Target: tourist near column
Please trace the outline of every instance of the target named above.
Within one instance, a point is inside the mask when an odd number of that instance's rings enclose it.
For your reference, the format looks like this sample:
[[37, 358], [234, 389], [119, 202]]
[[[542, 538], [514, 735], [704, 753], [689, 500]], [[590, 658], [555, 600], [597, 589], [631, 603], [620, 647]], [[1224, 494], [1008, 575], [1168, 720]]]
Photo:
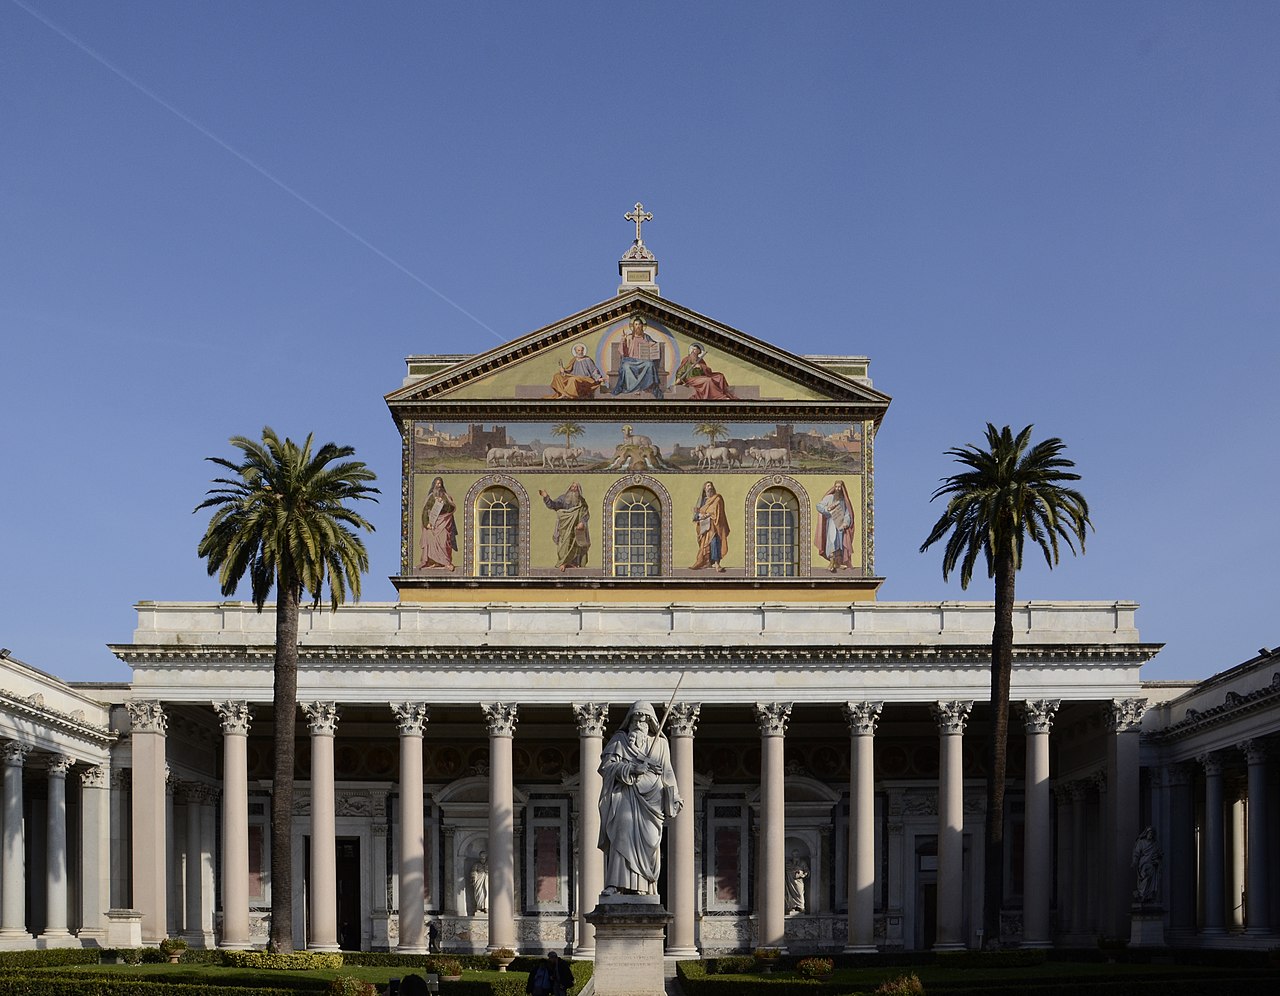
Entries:
[[423, 731], [429, 715], [428, 705], [420, 702], [400, 702], [390, 706], [397, 720], [400, 742], [400, 853], [398, 870], [399, 892], [399, 940], [396, 951], [403, 954], [425, 954], [427, 950], [425, 931], [425, 870], [423, 766]]
[[518, 718], [517, 705], [497, 702], [483, 705], [489, 732], [490, 762], [490, 796], [488, 854], [490, 871], [489, 914], [489, 950], [516, 949], [515, 922], [514, 865], [513, 737]]
[[48, 765], [46, 886], [46, 907], [45, 928], [40, 937], [42, 944], [60, 946], [72, 938], [68, 928], [68, 868], [66, 782], [68, 770], [76, 763], [73, 757], [62, 755], [56, 755], [50, 758]]
[[603, 887], [604, 868], [602, 853], [596, 845], [600, 830], [599, 803], [601, 780], [599, 769], [604, 729], [608, 715], [608, 704], [586, 703], [572, 706], [579, 736], [579, 805], [578, 934], [573, 953], [577, 959], [592, 960], [595, 952], [595, 927], [584, 918], [596, 907]]
[[167, 936], [167, 884], [166, 865], [168, 854], [166, 823], [167, 788], [166, 753], [167, 719], [159, 701], [135, 701], [125, 703], [131, 722], [133, 870], [133, 906], [142, 913], [141, 930], [143, 944], [154, 946]]
[[221, 947], [227, 949], [250, 949], [248, 880], [249, 874], [248, 845], [248, 795], [247, 738], [252, 714], [246, 701], [229, 701], [213, 704], [222, 721], [224, 762], [223, 767], [222, 893], [223, 923]]
[[0, 870], [0, 938], [9, 942], [32, 940], [25, 922], [25, 851], [23, 829], [23, 766], [32, 748], [25, 744], [10, 742], [3, 745], [4, 771], [4, 785], [3, 861]]
[[762, 894], [759, 910], [759, 946], [785, 951], [785, 798], [784, 736], [792, 707], [791, 703], [756, 703], [755, 712], [762, 738], [761, 785], [763, 832], [763, 862]]
[[311, 833], [309, 897], [310, 919], [307, 941], [307, 950], [326, 951], [340, 951], [338, 938], [336, 873], [337, 869], [334, 770], [334, 742], [339, 715], [336, 702], [314, 702], [302, 704], [311, 736]]
[[874, 953], [877, 949], [874, 942], [874, 778], [873, 755], [874, 734], [884, 703], [877, 701], [849, 702], [845, 704], [843, 712], [849, 726], [851, 739], [849, 844], [848, 867], [848, 933], [845, 953]]
[[668, 726], [671, 741], [672, 763], [679, 791], [686, 803], [672, 820], [670, 846], [672, 868], [667, 880], [670, 910], [674, 918], [668, 932], [667, 957], [698, 958], [698, 950], [695, 943], [695, 855], [694, 850], [695, 820], [693, 744], [700, 712], [700, 704], [681, 702], [672, 704]]
[[963, 731], [973, 705], [972, 700], [936, 701], [930, 709], [939, 728], [939, 776], [938, 799], [936, 911], [936, 937], [933, 949], [937, 951], [959, 951], [968, 947], [963, 932], [964, 917], [963, 894]]

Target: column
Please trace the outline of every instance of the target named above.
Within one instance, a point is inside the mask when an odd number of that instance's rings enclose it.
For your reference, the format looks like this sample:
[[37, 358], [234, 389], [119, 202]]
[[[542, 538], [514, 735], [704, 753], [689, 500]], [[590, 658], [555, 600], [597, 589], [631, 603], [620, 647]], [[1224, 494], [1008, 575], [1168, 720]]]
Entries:
[[4, 823], [3, 828], [3, 855], [0, 870], [0, 941], [31, 941], [31, 936], [25, 927], [25, 855], [23, 831], [23, 767], [32, 747], [11, 741], [3, 746], [4, 769], [3, 788]]
[[1053, 880], [1052, 869], [1053, 841], [1049, 784], [1049, 734], [1052, 721], [1060, 704], [1059, 700], [1027, 700], [1022, 704], [1026, 744], [1024, 843], [1023, 910], [1024, 921], [1022, 947], [1051, 947], [1050, 912]]
[[1107, 811], [1110, 817], [1102, 867], [1107, 885], [1103, 908], [1107, 934], [1121, 939], [1130, 935], [1129, 911], [1132, 902], [1133, 878], [1131, 867], [1132, 849], [1138, 833], [1139, 767], [1138, 744], [1142, 716], [1146, 708], [1146, 699], [1113, 699], [1106, 711], [1107, 728], [1111, 733], [1108, 744], [1108, 790], [1112, 801]]
[[600, 827], [599, 808], [602, 780], [599, 772], [603, 734], [608, 715], [608, 704], [586, 703], [572, 706], [579, 736], [580, 771], [578, 853], [578, 928], [574, 956], [588, 961], [595, 957], [595, 927], [586, 921], [585, 915], [595, 909], [603, 888], [603, 854], [598, 845]]
[[1170, 819], [1168, 837], [1167, 874], [1170, 933], [1185, 939], [1195, 934], [1196, 881], [1192, 870], [1196, 867], [1194, 825], [1193, 777], [1191, 768], [1185, 764], [1172, 764], [1165, 769], [1165, 777], [1170, 796]]
[[166, 824], [167, 789], [166, 740], [167, 718], [158, 700], [125, 702], [131, 722], [132, 770], [132, 811], [133, 907], [142, 913], [141, 932], [144, 945], [155, 945], [167, 935], [167, 870], [168, 846]]
[[931, 710], [939, 729], [939, 762], [937, 867], [937, 914], [935, 951], [961, 951], [967, 946], [963, 934], [964, 915], [963, 902], [963, 765], [962, 744], [964, 727], [973, 705], [972, 700], [939, 701], [932, 705]]
[[843, 712], [850, 729], [851, 741], [850, 785], [848, 913], [848, 937], [845, 953], [875, 952], [874, 935], [874, 897], [875, 875], [874, 852], [874, 789], [873, 746], [876, 727], [884, 702], [846, 702]]
[[390, 704], [398, 723], [400, 739], [400, 840], [398, 878], [399, 882], [398, 953], [421, 954], [427, 951], [425, 931], [425, 865], [423, 767], [423, 731], [429, 715], [428, 707], [425, 703], [404, 702]]
[[204, 819], [210, 786], [188, 781], [183, 787], [186, 817], [185, 908], [185, 927], [182, 937], [194, 948], [207, 948], [212, 942], [212, 934], [205, 931], [206, 882], [204, 873], [206, 864]]
[[309, 895], [310, 927], [307, 942], [307, 950], [339, 951], [337, 915], [335, 790], [334, 785], [334, 742], [338, 712], [336, 702], [315, 701], [301, 705], [308, 722], [311, 737], [311, 831]]
[[1073, 808], [1074, 796], [1071, 786], [1061, 782], [1053, 787], [1057, 816], [1057, 835], [1058, 927], [1059, 937], [1069, 933], [1074, 912], [1072, 893], [1073, 868], [1072, 864], [1074, 849], [1073, 827], [1074, 812]]
[[215, 920], [217, 824], [217, 809], [221, 796], [220, 791], [208, 785], [202, 794], [201, 817], [201, 910], [200, 928], [207, 948], [215, 946], [214, 924]]
[[1245, 878], [1245, 811], [1246, 785], [1233, 778], [1227, 788], [1227, 804], [1226, 847], [1228, 858], [1226, 909], [1228, 929], [1234, 933], [1243, 929], [1245, 922], [1244, 914]]
[[165, 842], [167, 891], [166, 896], [167, 920], [166, 936], [175, 937], [182, 933], [183, 891], [185, 881], [182, 871], [176, 837], [177, 825], [175, 814], [175, 798], [179, 784], [166, 761], [165, 770]]
[[761, 797], [762, 801], [762, 861], [761, 896], [758, 906], [759, 946], [785, 950], [785, 787], [784, 736], [792, 707], [792, 703], [756, 703], [755, 712], [762, 739]]
[[109, 768], [104, 764], [82, 769], [79, 773], [81, 792], [81, 838], [80, 929], [77, 935], [82, 944], [95, 940], [104, 947], [106, 939], [106, 911], [111, 908], [110, 885]]
[[221, 947], [229, 949], [247, 949], [251, 946], [249, 916], [248, 795], [247, 741], [252, 713], [246, 701], [228, 701], [213, 704], [221, 720], [223, 733], [222, 880], [223, 927]]
[[47, 842], [46, 879], [46, 924], [40, 940], [57, 942], [71, 937], [68, 927], [68, 859], [66, 805], [66, 780], [68, 771], [75, 764], [75, 758], [63, 755], [55, 755], [49, 759], [48, 768]]
[[1205, 792], [1203, 874], [1203, 897], [1204, 907], [1201, 932], [1206, 935], [1220, 935], [1225, 933], [1224, 908], [1224, 878], [1225, 854], [1223, 762], [1217, 754], [1205, 754], [1198, 758], [1205, 770]]
[[671, 823], [669, 850], [672, 866], [667, 877], [670, 909], [674, 918], [668, 932], [666, 953], [667, 957], [698, 958], [695, 934], [695, 833], [696, 813], [693, 758], [693, 741], [700, 713], [700, 703], [681, 702], [673, 704], [668, 723], [671, 740], [672, 761], [679, 792], [684, 801], [683, 808]]
[[516, 705], [496, 702], [482, 705], [488, 726], [490, 753], [490, 802], [488, 852], [489, 870], [489, 951], [505, 948], [516, 950], [515, 922], [514, 805], [512, 756], [512, 741], [518, 717]]
[[1268, 840], [1268, 823], [1267, 746], [1262, 740], [1247, 740], [1239, 745], [1246, 757], [1248, 768], [1247, 823], [1247, 865], [1245, 922], [1247, 935], [1271, 935], [1269, 914], [1270, 894], [1269, 848], [1272, 842]]
[[1087, 837], [1087, 782], [1075, 781], [1069, 787], [1072, 800], [1072, 865], [1070, 922], [1073, 935], [1086, 932], [1088, 927], [1089, 881], [1089, 867], [1087, 859], [1088, 842]]

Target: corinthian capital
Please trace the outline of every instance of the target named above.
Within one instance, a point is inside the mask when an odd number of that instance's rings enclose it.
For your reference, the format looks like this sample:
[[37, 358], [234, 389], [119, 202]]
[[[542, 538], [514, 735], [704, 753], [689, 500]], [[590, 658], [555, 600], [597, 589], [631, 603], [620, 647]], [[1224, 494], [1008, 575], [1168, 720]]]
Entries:
[[938, 700], [929, 707], [939, 729], [940, 734], [947, 735], [963, 734], [968, 717], [974, 704], [972, 700]]
[[167, 719], [159, 700], [130, 700], [125, 703], [126, 708], [129, 715], [133, 732], [154, 733], [165, 734], [167, 727]]
[[602, 737], [607, 720], [609, 709], [608, 704], [600, 704], [592, 703], [573, 704], [572, 708], [576, 723], [579, 736]]
[[847, 701], [843, 707], [843, 713], [852, 735], [874, 735], [884, 703], [880, 701]]
[[336, 702], [327, 702], [315, 701], [310, 703], [302, 703], [302, 709], [308, 721], [310, 733], [314, 735], [335, 736], [339, 712]]
[[507, 704], [499, 702], [482, 704], [490, 736], [512, 737], [518, 718], [517, 712], [518, 708], [516, 704]]
[[783, 736], [786, 731], [793, 703], [774, 702], [770, 703], [757, 702], [755, 706], [755, 716], [763, 736]]
[[252, 714], [247, 702], [243, 700], [227, 700], [222, 702], [214, 702], [213, 705], [221, 720], [223, 733], [227, 735], [248, 736]]
[[673, 736], [680, 737], [694, 737], [700, 715], [700, 703], [679, 702], [673, 704], [668, 721], [670, 730]]
[[16, 742], [9, 742], [4, 744], [0, 751], [4, 756], [5, 765], [19, 767], [23, 766], [28, 755], [32, 752], [33, 748], [29, 745]]
[[1022, 710], [1025, 732], [1029, 734], [1048, 734], [1053, 720], [1060, 705], [1060, 700], [1025, 700], [1022, 704]]
[[1108, 730], [1115, 733], [1140, 731], [1141, 720], [1147, 706], [1147, 700], [1142, 698], [1114, 699], [1107, 707], [1106, 720]]
[[429, 708], [425, 703], [405, 702], [390, 703], [390, 707], [395, 715], [400, 735], [405, 736], [422, 735], [429, 716]]

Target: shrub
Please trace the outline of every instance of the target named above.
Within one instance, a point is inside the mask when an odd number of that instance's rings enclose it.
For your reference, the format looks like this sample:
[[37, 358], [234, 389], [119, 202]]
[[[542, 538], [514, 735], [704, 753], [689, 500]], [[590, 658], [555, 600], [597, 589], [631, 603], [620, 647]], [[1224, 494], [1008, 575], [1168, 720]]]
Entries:
[[437, 958], [435, 962], [439, 975], [443, 977], [452, 976], [460, 976], [463, 971], [463, 965], [458, 959], [446, 957], [444, 958]]
[[5, 951], [0, 952], [0, 968], [38, 968], [82, 964], [96, 964], [99, 959], [99, 951], [89, 948], [64, 948], [58, 949]]
[[797, 973], [808, 978], [819, 978], [831, 974], [835, 968], [832, 959], [823, 957], [807, 957], [799, 960], [795, 966]]
[[923, 985], [915, 972], [903, 975], [896, 976], [883, 982], [874, 991], [877, 996], [924, 996], [925, 990]]
[[371, 983], [352, 976], [339, 976], [330, 983], [326, 991], [331, 996], [378, 996], [378, 989]]
[[711, 961], [708, 966], [708, 971], [715, 974], [745, 974], [754, 970], [756, 963], [754, 956], [748, 955], [721, 956]]
[[182, 938], [176, 938], [166, 937], [159, 942], [159, 951], [166, 956], [170, 956], [175, 953], [181, 953], [186, 951], [189, 946], [187, 941]]
[[305, 952], [275, 953], [263, 951], [225, 951], [223, 955], [223, 964], [232, 967], [283, 970], [334, 970], [343, 966], [343, 954], [336, 952]]

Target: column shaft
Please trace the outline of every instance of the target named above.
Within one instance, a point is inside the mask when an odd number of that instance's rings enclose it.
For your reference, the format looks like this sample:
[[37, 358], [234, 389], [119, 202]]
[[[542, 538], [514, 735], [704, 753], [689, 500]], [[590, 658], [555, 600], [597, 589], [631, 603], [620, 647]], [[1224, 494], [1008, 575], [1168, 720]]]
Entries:
[[1169, 919], [1171, 932], [1185, 937], [1194, 933], [1196, 884], [1195, 876], [1186, 871], [1195, 868], [1193, 787], [1191, 774], [1186, 765], [1178, 764], [1170, 767], [1165, 773], [1170, 797], [1169, 853], [1168, 860], [1170, 868], [1177, 871], [1166, 878], [1169, 884]]
[[671, 823], [670, 851], [672, 866], [668, 879], [669, 905], [674, 918], [669, 928], [666, 952], [668, 957], [696, 958], [698, 954], [695, 935], [695, 910], [696, 880], [694, 848], [695, 800], [693, 753], [693, 739], [700, 711], [699, 704], [679, 703], [673, 705], [670, 720], [672, 762], [680, 795], [684, 800], [684, 806]]
[[337, 913], [335, 788], [334, 783], [334, 740], [338, 715], [336, 703], [312, 702], [303, 705], [311, 735], [311, 870], [309, 886], [310, 928], [307, 944], [308, 950], [339, 951]]
[[1047, 947], [1051, 946], [1050, 929], [1050, 913], [1052, 894], [1052, 868], [1053, 842], [1049, 785], [1049, 741], [1050, 725], [1059, 705], [1057, 700], [1026, 701], [1023, 706], [1026, 742], [1023, 899], [1024, 915], [1023, 947]]
[[756, 717], [761, 729], [762, 747], [761, 797], [762, 801], [762, 862], [761, 897], [758, 905], [759, 945], [766, 948], [785, 949], [785, 788], [784, 735], [791, 708], [791, 703], [756, 703]]
[[110, 896], [110, 844], [108, 768], [102, 765], [83, 769], [80, 773], [81, 795], [81, 838], [80, 929], [77, 935], [82, 944], [92, 941], [106, 944], [106, 910], [111, 907]]
[[247, 738], [251, 716], [247, 703], [243, 701], [227, 701], [214, 704], [222, 720], [223, 738], [222, 887], [223, 925], [221, 947], [231, 949], [245, 949], [250, 948], [249, 899]]
[[1103, 865], [1107, 883], [1104, 916], [1108, 925], [1106, 933], [1119, 938], [1129, 937], [1130, 931], [1129, 912], [1132, 901], [1133, 877], [1131, 869], [1132, 849], [1138, 833], [1139, 766], [1138, 743], [1142, 715], [1147, 704], [1144, 699], [1113, 700], [1108, 711], [1108, 725], [1112, 734], [1108, 745], [1108, 790], [1111, 803], [1108, 809], [1109, 819], [1106, 859]]
[[850, 727], [851, 737], [849, 843], [848, 868], [848, 935], [845, 953], [864, 953], [877, 951], [874, 941], [874, 901], [875, 879], [874, 846], [874, 780], [873, 751], [874, 735], [883, 702], [848, 702], [844, 708], [844, 715]]
[[593, 959], [595, 952], [595, 928], [585, 918], [596, 906], [603, 887], [604, 869], [602, 852], [598, 845], [600, 829], [599, 802], [602, 784], [599, 768], [601, 759], [603, 730], [608, 714], [608, 706], [594, 703], [573, 706], [579, 735], [580, 776], [578, 854], [578, 929], [574, 955], [581, 959]]
[[937, 848], [937, 901], [935, 951], [961, 950], [966, 946], [963, 932], [963, 729], [973, 701], [938, 701], [931, 708], [939, 729], [939, 770]]
[[143, 944], [155, 945], [166, 936], [168, 926], [167, 903], [167, 878], [168, 842], [166, 819], [167, 800], [166, 737], [167, 720], [158, 701], [134, 701], [126, 703], [131, 718], [132, 780], [133, 906], [142, 913], [141, 930]]
[[74, 761], [71, 757], [59, 756], [51, 760], [48, 771], [46, 890], [46, 921], [42, 939], [70, 938], [68, 928], [68, 860], [66, 806], [66, 775]]
[[392, 707], [399, 719], [401, 776], [400, 782], [399, 927], [398, 953], [422, 954], [427, 951], [425, 931], [425, 863], [423, 771], [423, 729], [427, 719], [427, 706], [419, 703], [403, 703]]
[[17, 743], [8, 743], [3, 747], [4, 763], [4, 795], [3, 856], [0, 871], [0, 939], [30, 939], [25, 920], [25, 852], [23, 830], [23, 766], [31, 748]]
[[490, 802], [488, 856], [489, 862], [489, 950], [503, 948], [516, 949], [515, 909], [514, 810], [512, 743], [517, 714], [517, 706], [496, 703], [485, 706], [490, 734]]
[[202, 926], [203, 881], [201, 800], [204, 786], [188, 785], [185, 791], [186, 809], [185, 908], [185, 927], [183, 935], [190, 945], [197, 947], [205, 947]]
[[1205, 793], [1203, 875], [1203, 903], [1202, 934], [1217, 935], [1225, 933], [1224, 904], [1225, 835], [1224, 830], [1224, 792], [1222, 762], [1211, 754], [1200, 758], [1205, 770]]
[[1249, 935], [1266, 935], [1271, 933], [1269, 916], [1270, 892], [1269, 849], [1273, 842], [1269, 840], [1268, 810], [1267, 751], [1263, 743], [1254, 741], [1242, 745], [1248, 762], [1247, 832], [1246, 930]]

